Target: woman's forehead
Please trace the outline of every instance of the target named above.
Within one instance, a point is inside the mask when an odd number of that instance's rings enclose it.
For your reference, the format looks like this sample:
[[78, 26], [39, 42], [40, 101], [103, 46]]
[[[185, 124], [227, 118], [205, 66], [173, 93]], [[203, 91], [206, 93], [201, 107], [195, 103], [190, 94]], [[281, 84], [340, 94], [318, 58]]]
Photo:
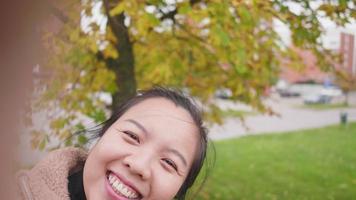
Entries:
[[185, 109], [184, 108], [177, 105], [173, 102], [167, 99], [163, 98], [149, 98], [135, 105], [128, 109], [122, 117], [124, 118], [129, 117], [139, 118], [150, 117], [160, 117], [169, 118], [174, 120], [174, 119], [178, 122], [183, 122], [194, 125], [195, 124], [189, 112]]
[[197, 141], [198, 137], [198, 130], [196, 125], [193, 120], [188, 111], [183, 108], [176, 105], [172, 102], [163, 98], [151, 98], [153, 99], [148, 99], [134, 106], [127, 111], [118, 121], [118, 123], [125, 123], [137, 128], [137, 130], [145, 130], [142, 132], [147, 132], [151, 136], [164, 142], [172, 143], [170, 141], [174, 141], [175, 146], [180, 146], [187, 150], [186, 147], [192, 147], [196, 146]]

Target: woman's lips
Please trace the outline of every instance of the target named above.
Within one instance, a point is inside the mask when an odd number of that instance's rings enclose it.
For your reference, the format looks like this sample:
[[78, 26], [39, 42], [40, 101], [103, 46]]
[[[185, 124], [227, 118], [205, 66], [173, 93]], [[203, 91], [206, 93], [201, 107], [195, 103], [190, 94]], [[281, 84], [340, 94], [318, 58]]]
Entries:
[[115, 173], [111, 171], [108, 171], [106, 177], [106, 188], [108, 191], [109, 195], [115, 199], [116, 200], [135, 200], [140, 199], [143, 197], [142, 196], [134, 186], [126, 180]]

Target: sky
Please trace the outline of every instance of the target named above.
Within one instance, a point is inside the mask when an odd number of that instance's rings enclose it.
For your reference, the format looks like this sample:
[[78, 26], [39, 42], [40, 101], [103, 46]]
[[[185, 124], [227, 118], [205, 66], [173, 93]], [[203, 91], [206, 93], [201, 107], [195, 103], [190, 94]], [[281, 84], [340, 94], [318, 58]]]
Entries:
[[[323, 46], [328, 49], [338, 50], [340, 45], [340, 33], [343, 32], [350, 33], [354, 35], [356, 35], [356, 21], [352, 19], [351, 23], [348, 24], [343, 27], [338, 26], [333, 22], [330, 20], [326, 18], [319, 18], [323, 27], [324, 31], [321, 38], [322, 40]], [[291, 44], [290, 33], [290, 32], [287, 26], [280, 21], [275, 20], [274, 22], [274, 26], [277, 33], [279, 34], [283, 41], [287, 46]], [[289, 3], [288, 5], [291, 11], [295, 13], [296, 14], [298, 14], [304, 10], [298, 5], [294, 3]], [[315, 9], [321, 4], [317, 2], [310, 2], [311, 6]]]
[[[334, 23], [328, 20], [320, 20], [322, 21], [322, 25], [325, 31], [322, 35], [322, 40], [324, 48], [336, 50], [339, 49], [340, 43], [340, 33], [342, 32], [349, 33], [355, 35], [356, 35], [356, 22], [355, 22], [348, 24], [344, 27], [340, 27], [338, 26]], [[276, 32], [279, 34], [283, 41], [287, 46], [291, 44], [290, 32], [287, 26], [281, 22], [276, 20], [274, 24]]]

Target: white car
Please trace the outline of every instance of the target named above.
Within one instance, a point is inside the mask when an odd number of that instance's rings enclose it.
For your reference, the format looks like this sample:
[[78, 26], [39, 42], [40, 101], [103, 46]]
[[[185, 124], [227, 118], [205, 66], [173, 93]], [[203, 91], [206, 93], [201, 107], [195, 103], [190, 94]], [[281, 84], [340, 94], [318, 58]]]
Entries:
[[339, 88], [335, 87], [323, 87], [319, 92], [311, 93], [307, 95], [303, 96], [303, 100], [305, 104], [323, 104], [330, 103], [334, 97], [338, 97], [342, 95], [343, 94], [341, 90]]
[[325, 87], [327, 88], [323, 88], [320, 92], [321, 96], [322, 95], [333, 97], [341, 96], [342, 95], [342, 91], [339, 88], [335, 87]]
[[307, 104], [326, 104], [331, 102], [332, 98], [333, 97], [325, 95], [319, 94], [310, 94], [303, 97], [303, 99], [304, 103]]

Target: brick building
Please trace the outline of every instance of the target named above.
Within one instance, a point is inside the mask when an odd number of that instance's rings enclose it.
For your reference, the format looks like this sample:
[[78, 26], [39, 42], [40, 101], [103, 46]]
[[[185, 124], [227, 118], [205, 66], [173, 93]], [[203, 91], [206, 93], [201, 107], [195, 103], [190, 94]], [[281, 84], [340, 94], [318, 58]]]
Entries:
[[282, 61], [283, 65], [281, 69], [281, 71], [280, 78], [290, 83], [294, 83], [309, 82], [323, 83], [326, 81], [330, 80], [330, 74], [324, 72], [320, 70], [320, 69], [317, 65], [317, 60], [315, 56], [311, 51], [299, 49], [295, 48], [295, 50], [301, 59], [304, 66], [299, 68], [299, 70], [288, 67], [288, 61], [284, 60]]
[[[309, 82], [324, 83], [333, 80], [333, 76], [320, 70], [316, 63], [316, 59], [312, 52], [300, 49], [296, 49], [296, 51], [302, 60], [304, 65], [303, 70], [295, 70], [285, 66], [282, 68], [280, 77], [290, 83], [305, 82]], [[336, 44], [332, 50], [341, 54], [342, 59], [342, 63], [336, 65], [335, 67], [344, 69], [350, 73], [356, 74], [356, 32], [348, 31], [343, 30], [339, 33], [337, 38], [332, 38]]]
[[356, 49], [355, 38], [355, 34], [342, 32], [340, 35], [340, 47], [339, 51], [341, 55], [343, 60], [340, 66], [342, 68], [350, 73], [356, 74]]

